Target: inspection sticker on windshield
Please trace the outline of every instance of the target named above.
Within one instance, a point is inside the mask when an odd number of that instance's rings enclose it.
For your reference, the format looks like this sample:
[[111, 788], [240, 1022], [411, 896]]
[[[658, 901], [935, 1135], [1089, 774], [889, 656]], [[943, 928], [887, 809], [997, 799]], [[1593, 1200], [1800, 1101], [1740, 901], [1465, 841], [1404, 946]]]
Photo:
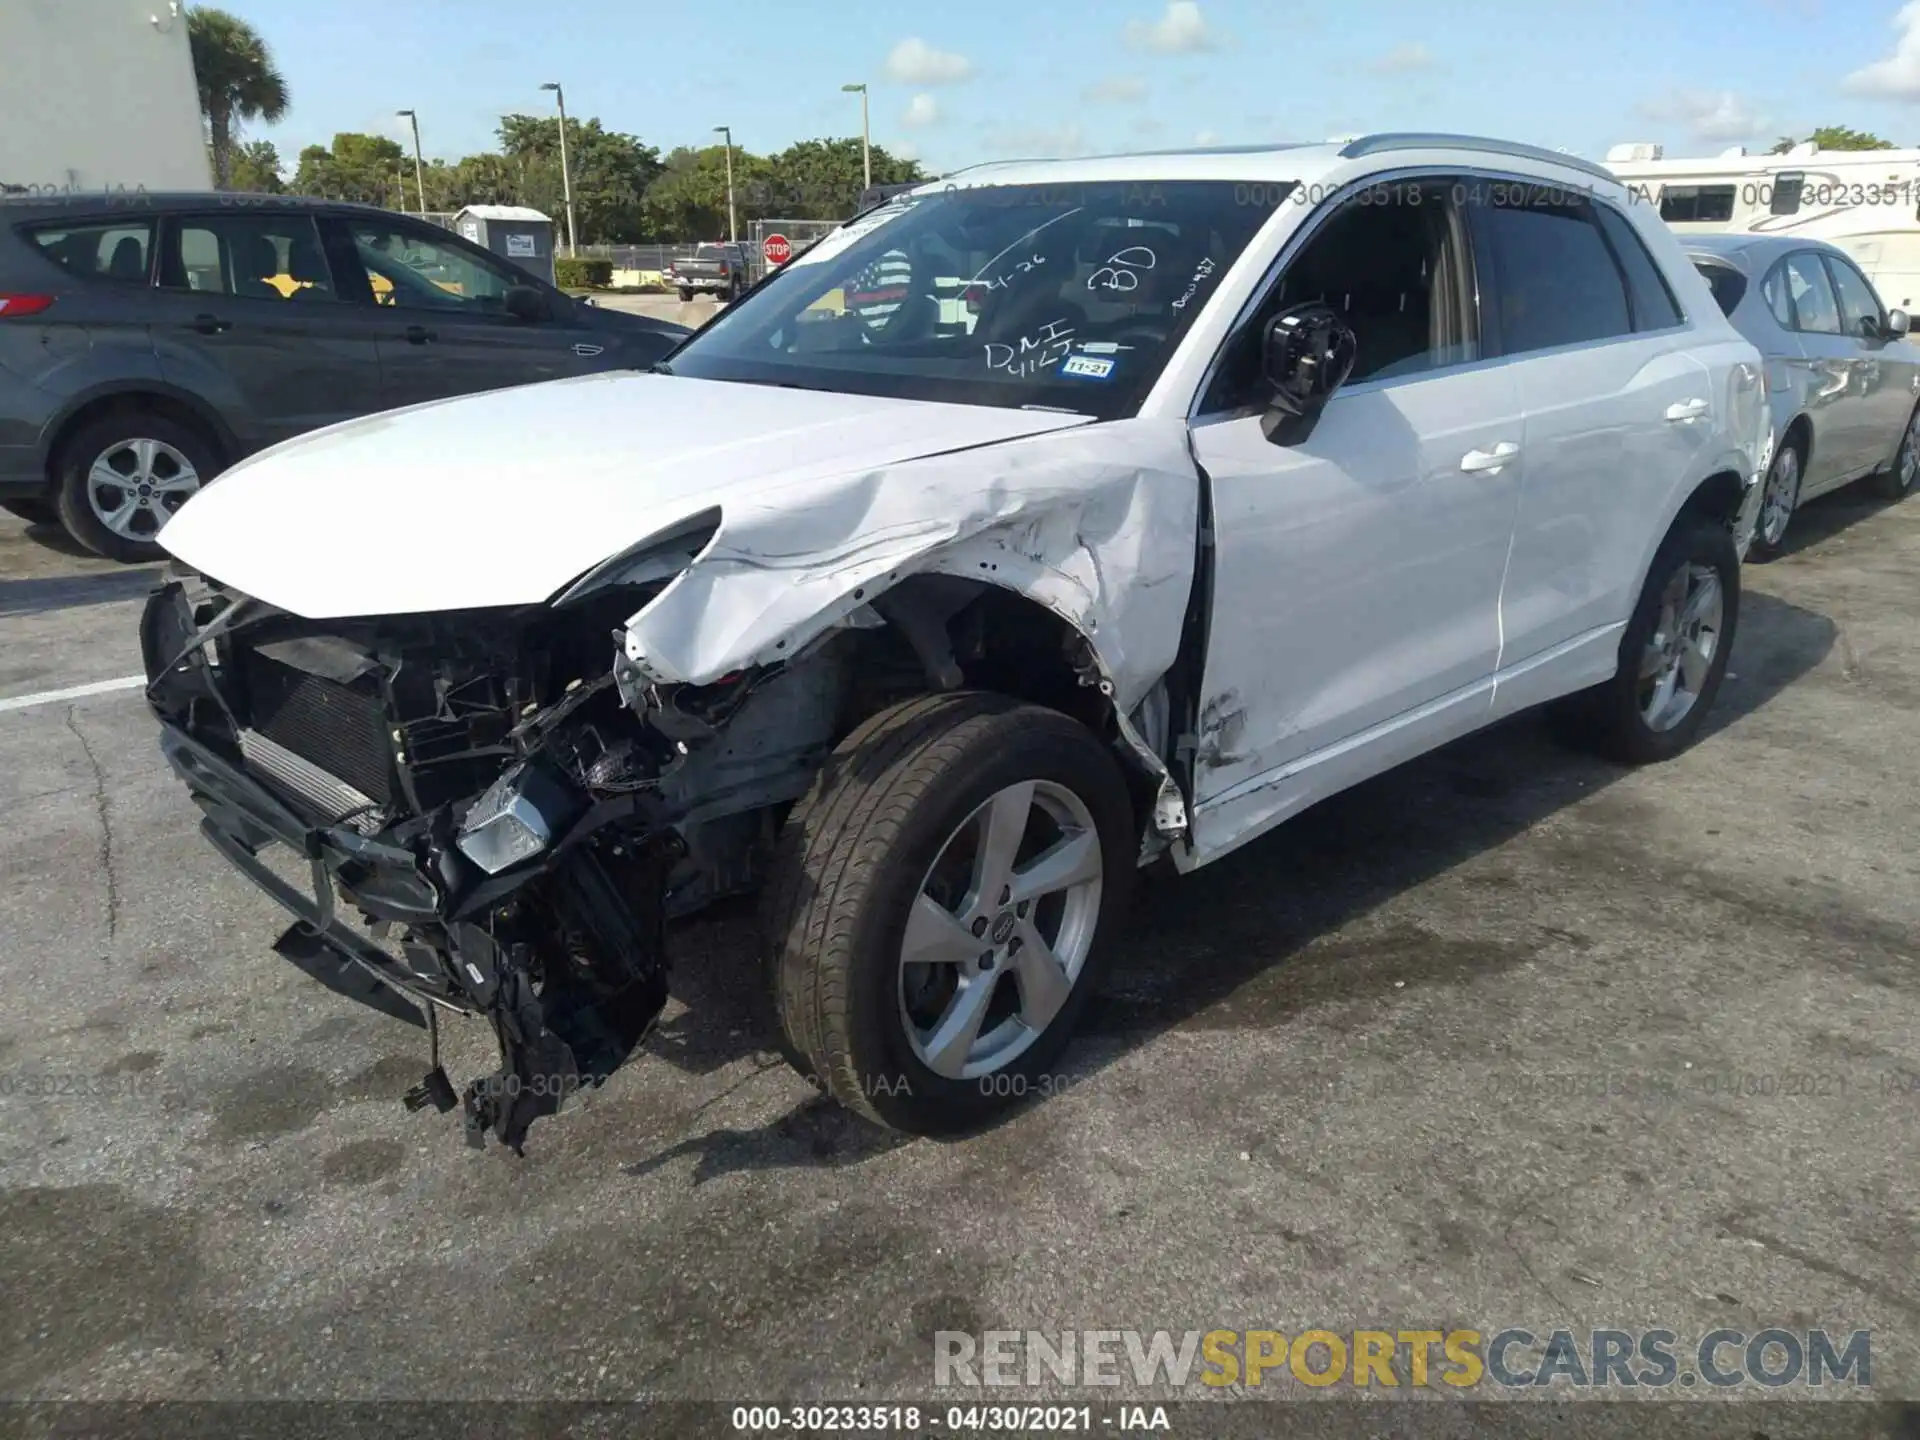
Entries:
[[1113, 359], [1082, 354], [1072, 356], [1065, 360], [1059, 372], [1064, 376], [1107, 381], [1112, 375], [1117, 364]]

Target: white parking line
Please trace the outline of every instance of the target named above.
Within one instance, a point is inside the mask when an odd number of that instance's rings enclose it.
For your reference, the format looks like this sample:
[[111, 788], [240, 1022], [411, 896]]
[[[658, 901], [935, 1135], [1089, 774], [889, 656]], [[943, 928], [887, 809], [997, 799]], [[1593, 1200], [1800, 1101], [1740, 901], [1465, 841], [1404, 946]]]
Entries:
[[21, 710], [144, 686], [147, 679], [142, 673], [57, 690], [38, 692], [22, 696], [0, 699], [0, 712]]

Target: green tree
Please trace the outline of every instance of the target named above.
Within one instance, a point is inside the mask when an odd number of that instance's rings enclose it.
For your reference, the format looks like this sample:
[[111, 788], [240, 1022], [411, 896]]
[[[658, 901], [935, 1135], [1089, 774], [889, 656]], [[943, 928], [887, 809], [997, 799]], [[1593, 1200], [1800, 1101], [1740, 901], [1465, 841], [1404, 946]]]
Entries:
[[[663, 169], [658, 150], [631, 135], [605, 130], [597, 117], [583, 121], [569, 116], [567, 123], [567, 159], [580, 242], [597, 243], [640, 238], [644, 227], [643, 203], [646, 193]], [[560, 162], [559, 119], [512, 114], [502, 117], [498, 131], [502, 153], [517, 188], [516, 203], [530, 205], [552, 216], [564, 234], [564, 187]]]
[[223, 10], [197, 6], [188, 11], [189, 38], [201, 109], [207, 128], [216, 185], [229, 187], [235, 146], [241, 125], [257, 119], [272, 123], [281, 119], [290, 105], [286, 83], [265, 42], [249, 24]]
[[[799, 141], [769, 159], [772, 199], [778, 218], [841, 219], [853, 214], [865, 184], [862, 141], [853, 137]], [[926, 178], [918, 162], [899, 159], [879, 146], [871, 149], [872, 182], [877, 185], [917, 182]]]
[[[726, 146], [716, 145], [695, 149], [683, 147], [671, 152], [643, 200], [644, 231], [652, 238], [670, 241], [726, 240], [728, 231]], [[767, 159], [737, 148], [732, 156], [736, 221], [742, 229], [754, 218], [783, 213], [773, 201], [772, 171]]]
[[272, 142], [261, 140], [241, 143], [233, 150], [229, 170], [229, 188], [238, 191], [257, 193], [282, 193], [285, 188], [281, 175], [281, 161]]
[[[1870, 133], [1843, 126], [1825, 126], [1815, 128], [1807, 138], [1824, 151], [1862, 151], [1885, 150], [1896, 148], [1893, 143]], [[1771, 154], [1784, 154], [1800, 142], [1789, 136], [1781, 136], [1770, 150]]]
[[334, 136], [331, 148], [310, 145], [301, 152], [291, 186], [294, 193], [408, 209], [416, 203], [412, 198], [413, 172], [405, 152], [398, 142], [384, 137], [344, 131]]

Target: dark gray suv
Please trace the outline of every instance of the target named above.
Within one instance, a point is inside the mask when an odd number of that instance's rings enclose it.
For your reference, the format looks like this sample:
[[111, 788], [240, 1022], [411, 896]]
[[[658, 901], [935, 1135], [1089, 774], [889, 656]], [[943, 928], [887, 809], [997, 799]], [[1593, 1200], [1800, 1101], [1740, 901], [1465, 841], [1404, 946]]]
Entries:
[[490, 252], [428, 222], [370, 207], [276, 196], [184, 195], [0, 198], [0, 506], [33, 521], [60, 521], [86, 548], [123, 561], [158, 558], [154, 535], [201, 483], [254, 450], [336, 421], [443, 397], [603, 370], [648, 367], [677, 345], [686, 328], [582, 303]]

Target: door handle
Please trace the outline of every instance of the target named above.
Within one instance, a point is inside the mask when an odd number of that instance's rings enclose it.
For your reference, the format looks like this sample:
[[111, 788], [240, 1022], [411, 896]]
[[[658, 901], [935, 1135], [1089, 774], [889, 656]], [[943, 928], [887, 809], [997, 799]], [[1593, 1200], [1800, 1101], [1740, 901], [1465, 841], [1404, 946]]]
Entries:
[[1461, 459], [1459, 468], [1465, 473], [1489, 473], [1496, 472], [1519, 456], [1520, 447], [1512, 442], [1499, 442], [1489, 451], [1477, 449], [1471, 450]]
[[437, 333], [418, 325], [410, 325], [405, 329], [404, 334], [407, 341], [412, 344], [418, 345], [436, 341]]
[[604, 346], [582, 342], [573, 344], [572, 351], [576, 356], [583, 358], [591, 358], [603, 354]]
[[1710, 408], [1708, 400], [1699, 398], [1695, 398], [1672, 404], [1665, 410], [1665, 418], [1672, 422], [1680, 422], [1699, 418], [1707, 414]]
[[212, 314], [204, 313], [195, 316], [190, 324], [190, 328], [202, 334], [212, 334], [225, 332], [232, 328], [231, 322], [224, 321]]

